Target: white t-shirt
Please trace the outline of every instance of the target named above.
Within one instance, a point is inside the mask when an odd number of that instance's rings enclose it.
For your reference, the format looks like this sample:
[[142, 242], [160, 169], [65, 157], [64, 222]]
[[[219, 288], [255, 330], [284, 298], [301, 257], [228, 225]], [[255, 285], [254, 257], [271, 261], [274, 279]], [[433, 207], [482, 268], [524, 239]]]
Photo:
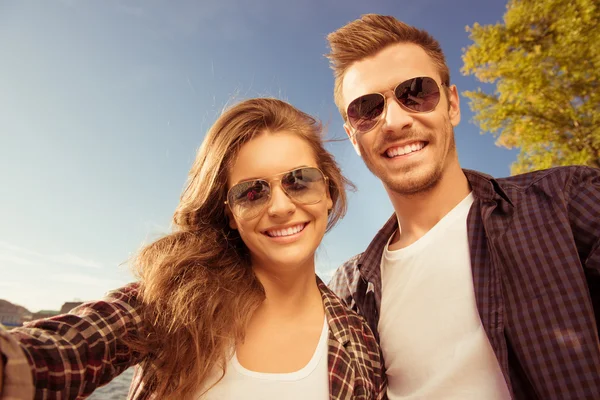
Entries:
[[424, 399], [499, 400], [510, 399], [506, 383], [495, 355], [483, 328], [476, 305], [471, 267], [466, 221], [474, 197], [470, 194], [422, 237], [408, 247], [390, 252], [387, 246], [382, 257], [382, 301], [378, 329], [388, 377], [388, 395], [390, 399]]
[[[325, 317], [323, 328], [315, 352], [307, 365], [298, 371], [290, 373], [266, 373], [251, 371], [243, 367], [239, 362], [235, 353], [228, 363], [225, 375], [221, 381], [207, 392], [202, 399], [213, 400], [238, 399], [275, 400], [287, 399], [292, 400], [318, 399], [329, 400], [328, 347], [328, 338], [329, 326]], [[208, 379], [212, 384], [221, 374], [220, 370], [215, 372], [215, 376]]]

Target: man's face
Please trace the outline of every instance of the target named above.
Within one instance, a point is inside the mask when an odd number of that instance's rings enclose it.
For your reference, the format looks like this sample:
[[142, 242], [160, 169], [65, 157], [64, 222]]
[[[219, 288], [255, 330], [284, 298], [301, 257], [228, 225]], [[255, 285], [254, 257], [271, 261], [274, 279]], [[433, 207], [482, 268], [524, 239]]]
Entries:
[[[434, 63], [421, 47], [411, 43], [402, 43], [389, 46], [374, 56], [355, 63], [347, 71], [343, 80], [342, 91], [343, 101], [346, 108], [350, 102], [362, 95], [378, 92], [386, 95], [386, 105], [382, 119], [373, 129], [364, 133], [356, 133], [347, 121], [344, 127], [355, 148], [373, 174], [382, 180], [387, 190], [402, 195], [410, 195], [429, 190], [439, 182], [447, 168], [454, 166], [459, 168], [454, 139], [453, 128], [460, 122], [460, 111], [457, 91], [454, 86], [448, 89], [441, 85], [440, 75]], [[434, 111], [423, 113], [410, 112], [400, 107], [393, 94], [393, 89], [400, 83], [408, 79], [423, 76], [433, 78], [440, 87], [440, 100]]]

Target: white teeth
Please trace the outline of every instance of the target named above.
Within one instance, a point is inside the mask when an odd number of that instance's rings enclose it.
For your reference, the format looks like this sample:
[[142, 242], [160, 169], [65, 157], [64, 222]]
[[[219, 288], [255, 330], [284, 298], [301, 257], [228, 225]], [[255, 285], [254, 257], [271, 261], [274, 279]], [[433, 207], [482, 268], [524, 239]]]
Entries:
[[416, 142], [414, 143], [405, 145], [405, 146], [391, 148], [386, 151], [386, 155], [391, 158], [398, 156], [404, 155], [421, 150], [425, 146], [424, 142]]
[[276, 237], [289, 236], [297, 233], [303, 230], [305, 226], [305, 224], [299, 224], [299, 225], [287, 228], [275, 230], [272, 230], [266, 231], [266, 234], [271, 237]]

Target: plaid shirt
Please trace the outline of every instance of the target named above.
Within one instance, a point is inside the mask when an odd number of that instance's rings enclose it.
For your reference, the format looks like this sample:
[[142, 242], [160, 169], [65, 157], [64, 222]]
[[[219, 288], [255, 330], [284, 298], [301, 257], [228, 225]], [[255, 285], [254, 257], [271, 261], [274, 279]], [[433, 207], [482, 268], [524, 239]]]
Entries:
[[[600, 170], [587, 167], [561, 167], [498, 180], [474, 171], [464, 170], [475, 198], [467, 219], [468, 237], [476, 302], [481, 320], [514, 399], [600, 399], [600, 344], [598, 336], [598, 325], [600, 309]], [[330, 286], [349, 306], [363, 315], [376, 335], [381, 301], [381, 257], [388, 239], [399, 226], [394, 214], [378, 233], [365, 252], [347, 261], [335, 274]]]
[[[137, 305], [138, 285], [134, 283], [109, 293], [105, 299], [81, 305], [67, 314], [32, 322], [23, 327], [7, 331], [0, 330], [0, 348], [4, 361], [4, 384], [1, 398], [5, 400], [12, 399], [77, 399], [86, 397], [98, 387], [106, 384], [125, 370], [141, 361], [143, 356], [134, 354], [120, 340], [126, 333], [134, 335], [141, 330], [142, 321], [136, 309]], [[386, 399], [386, 382], [378, 344], [370, 329], [362, 317], [351, 311], [317, 278], [329, 327], [328, 350], [329, 388], [331, 399]], [[129, 391], [128, 399], [150, 399], [155, 397], [145, 387], [138, 367]]]

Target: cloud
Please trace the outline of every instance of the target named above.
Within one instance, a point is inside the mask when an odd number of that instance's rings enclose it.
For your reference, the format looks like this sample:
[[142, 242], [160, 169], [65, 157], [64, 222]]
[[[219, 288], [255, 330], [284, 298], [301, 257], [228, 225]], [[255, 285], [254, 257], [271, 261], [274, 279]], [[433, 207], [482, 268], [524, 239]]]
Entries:
[[0, 281], [0, 288], [7, 288], [18, 289], [23, 287], [23, 283], [13, 282]]
[[4, 254], [0, 253], [0, 261], [4, 261], [5, 263], [3, 264], [9, 263], [19, 265], [29, 266], [38, 265], [29, 259], [12, 254]]
[[85, 259], [76, 255], [66, 253], [62, 255], [50, 256], [47, 258], [57, 264], [64, 264], [76, 266], [80, 266], [99, 269], [103, 267], [103, 264], [94, 260], [89, 259]]
[[0, 260], [16, 265], [27, 266], [45, 266], [49, 265], [72, 266], [99, 269], [103, 268], [103, 264], [95, 260], [89, 259], [76, 255], [68, 253], [58, 254], [46, 254], [21, 247], [4, 241], [0, 241]]
[[123, 281], [113, 279], [109, 279], [99, 278], [92, 276], [83, 274], [67, 273], [59, 274], [52, 275], [50, 279], [54, 281], [63, 283], [79, 285], [84, 286], [90, 286], [106, 288], [113, 288], [121, 286], [123, 283]]

